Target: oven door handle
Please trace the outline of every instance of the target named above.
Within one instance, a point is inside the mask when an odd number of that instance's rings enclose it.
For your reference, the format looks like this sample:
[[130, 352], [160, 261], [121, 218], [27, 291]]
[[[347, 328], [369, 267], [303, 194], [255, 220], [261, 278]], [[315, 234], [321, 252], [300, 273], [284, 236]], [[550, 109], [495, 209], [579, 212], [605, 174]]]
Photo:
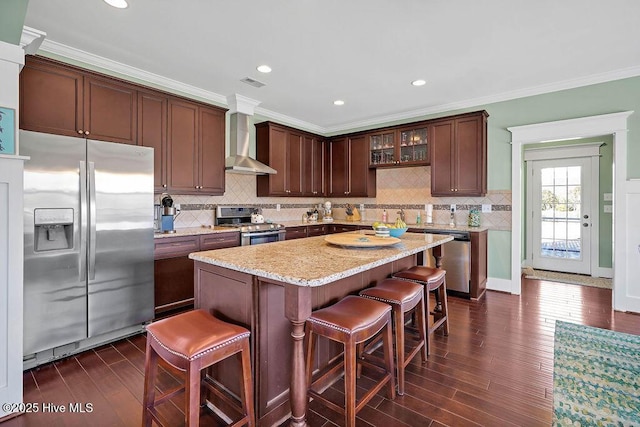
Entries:
[[269, 236], [284, 233], [286, 233], [286, 230], [272, 230], [274, 231], [269, 231], [249, 232], [244, 232], [240, 235], [243, 237], [265, 236]]

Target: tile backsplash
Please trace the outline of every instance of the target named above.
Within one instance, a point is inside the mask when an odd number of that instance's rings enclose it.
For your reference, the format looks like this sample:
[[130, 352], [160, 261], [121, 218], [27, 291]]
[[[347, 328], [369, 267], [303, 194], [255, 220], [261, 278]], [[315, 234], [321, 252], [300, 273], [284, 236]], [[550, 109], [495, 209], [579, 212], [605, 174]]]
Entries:
[[[337, 219], [346, 219], [345, 204], [349, 203], [359, 208], [362, 203], [365, 209], [360, 212], [363, 220], [373, 221], [381, 219], [383, 210], [387, 210], [389, 221], [394, 221], [400, 208], [404, 209], [406, 221], [410, 225], [415, 224], [417, 215], [420, 210], [422, 221], [425, 221], [425, 204], [433, 204], [433, 223], [438, 224], [448, 224], [450, 216], [450, 204], [456, 204], [455, 220], [457, 224], [466, 224], [469, 209], [474, 208], [480, 209], [482, 205], [490, 205], [492, 211], [481, 213], [481, 225], [497, 230], [511, 230], [511, 191], [489, 191], [485, 197], [430, 197], [430, 167], [409, 167], [401, 168], [377, 169], [377, 196], [373, 198], [312, 198], [256, 197], [256, 176], [226, 173], [226, 190], [224, 196], [200, 196], [171, 194], [174, 202], [181, 205], [181, 210], [174, 225], [179, 228], [214, 224], [214, 210], [217, 205], [244, 205], [262, 207], [265, 219], [276, 221], [299, 220], [308, 209], [329, 200], [333, 203], [333, 216]], [[156, 195], [156, 203], [159, 203], [160, 196]], [[280, 211], [276, 210], [279, 203]]]

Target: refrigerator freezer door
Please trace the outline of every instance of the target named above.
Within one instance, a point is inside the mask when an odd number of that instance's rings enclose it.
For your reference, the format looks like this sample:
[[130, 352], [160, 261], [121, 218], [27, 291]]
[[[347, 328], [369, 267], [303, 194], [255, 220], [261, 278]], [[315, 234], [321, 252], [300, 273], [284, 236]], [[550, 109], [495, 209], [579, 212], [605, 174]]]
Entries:
[[82, 217], [86, 214], [81, 206], [80, 192], [85, 183], [80, 171], [85, 159], [85, 139], [20, 131], [20, 154], [31, 158], [25, 162], [24, 182], [24, 354], [27, 355], [87, 338], [86, 274], [86, 249], [86, 231], [82, 227]]
[[89, 140], [87, 144], [89, 216], [88, 293], [88, 335], [91, 337], [151, 320], [154, 316], [153, 213], [153, 183], [154, 179], [153, 160], [153, 149], [135, 146]]

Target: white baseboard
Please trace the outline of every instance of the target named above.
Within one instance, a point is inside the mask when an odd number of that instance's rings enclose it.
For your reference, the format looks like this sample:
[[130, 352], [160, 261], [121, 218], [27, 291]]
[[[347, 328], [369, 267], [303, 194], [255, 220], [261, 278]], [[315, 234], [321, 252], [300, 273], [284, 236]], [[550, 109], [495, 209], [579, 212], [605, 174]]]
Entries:
[[510, 293], [512, 293], [512, 281], [508, 279], [496, 278], [489, 277], [487, 280], [487, 289], [492, 290]]

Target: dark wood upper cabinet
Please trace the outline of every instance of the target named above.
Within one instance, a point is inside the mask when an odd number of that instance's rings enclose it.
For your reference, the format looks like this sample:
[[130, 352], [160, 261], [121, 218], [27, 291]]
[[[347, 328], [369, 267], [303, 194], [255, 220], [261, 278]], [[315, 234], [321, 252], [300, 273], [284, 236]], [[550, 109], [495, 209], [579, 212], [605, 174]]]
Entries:
[[137, 93], [136, 88], [122, 83], [90, 76], [84, 76], [84, 101], [83, 128], [88, 138], [105, 141], [124, 143], [136, 145], [137, 141]]
[[431, 190], [432, 196], [485, 196], [487, 189], [487, 119], [488, 115], [484, 110], [434, 121], [430, 125], [431, 155]]
[[198, 151], [198, 105], [175, 99], [169, 99], [168, 106], [168, 139], [167, 148], [169, 160], [168, 167], [168, 186], [171, 191], [187, 193], [197, 192], [199, 184], [197, 155]]
[[182, 194], [194, 194], [223, 195], [225, 187], [224, 162], [224, 111], [214, 108], [210, 108], [191, 102], [170, 98], [168, 104], [168, 140], [167, 144], [168, 160], [167, 174], [168, 178], [168, 190]]
[[208, 195], [223, 195], [225, 190], [225, 111], [218, 109], [199, 106], [199, 157], [198, 161], [199, 173], [199, 193], [205, 193]]
[[377, 130], [366, 134], [369, 146], [369, 163], [371, 167], [396, 167], [429, 165], [428, 136], [428, 130], [426, 122], [412, 124], [409, 126], [398, 126], [391, 128]]
[[123, 143], [136, 144], [137, 134], [137, 96], [136, 87], [113, 79], [96, 77], [61, 65], [52, 61], [28, 56], [20, 77], [20, 129]]
[[256, 123], [256, 156], [257, 160], [268, 165], [278, 172], [274, 174], [257, 176], [257, 193], [258, 197], [273, 196], [289, 196], [322, 195], [322, 184], [317, 182], [318, 176], [323, 177], [322, 167], [324, 156], [318, 151], [323, 149], [323, 145], [317, 142], [318, 137], [295, 129], [269, 122]]
[[328, 144], [328, 153], [327, 176], [328, 180], [327, 197], [347, 197], [349, 188], [349, 141], [347, 137], [331, 139]]
[[20, 116], [19, 127], [26, 130], [70, 136], [85, 137], [82, 120], [83, 110], [83, 74], [75, 71], [27, 56], [25, 65], [20, 74]]
[[315, 136], [305, 136], [304, 141], [305, 157], [304, 155], [305, 166], [304, 164], [305, 175], [303, 195], [308, 196], [321, 196], [325, 194], [325, 142], [322, 138]]
[[138, 91], [138, 145], [154, 148], [154, 186], [155, 192], [161, 192], [166, 190], [168, 181], [167, 174], [167, 149], [166, 145], [167, 141], [166, 133], [167, 127], [167, 105], [168, 101], [167, 97], [157, 93]]
[[185, 194], [223, 195], [225, 185], [224, 157], [225, 131], [225, 109], [190, 100], [45, 58], [27, 55], [25, 66], [20, 75], [20, 129], [144, 146], [154, 148], [154, 187], [156, 192], [168, 191]]
[[357, 135], [350, 137], [333, 138], [329, 143], [328, 166], [327, 174], [329, 182], [327, 196], [332, 197], [375, 197], [376, 191], [376, 174], [375, 169], [369, 169], [369, 148], [368, 141], [365, 135]]

